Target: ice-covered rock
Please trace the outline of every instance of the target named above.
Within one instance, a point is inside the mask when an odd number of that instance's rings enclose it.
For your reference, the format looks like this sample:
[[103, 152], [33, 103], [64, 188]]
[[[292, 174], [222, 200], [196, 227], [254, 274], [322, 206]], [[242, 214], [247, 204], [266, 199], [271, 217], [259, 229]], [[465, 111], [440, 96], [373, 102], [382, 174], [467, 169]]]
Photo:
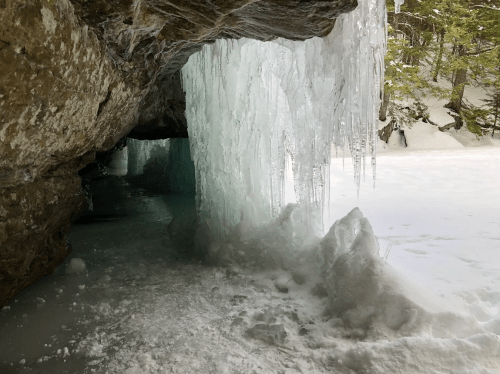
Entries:
[[68, 264], [67, 263], [66, 271], [65, 271], [67, 275], [83, 274], [86, 273], [86, 267], [85, 262], [83, 259], [79, 258], [72, 258]]
[[287, 336], [286, 330], [283, 325], [279, 324], [268, 324], [260, 323], [247, 330], [246, 333], [249, 337], [260, 340], [270, 344], [283, 344]]

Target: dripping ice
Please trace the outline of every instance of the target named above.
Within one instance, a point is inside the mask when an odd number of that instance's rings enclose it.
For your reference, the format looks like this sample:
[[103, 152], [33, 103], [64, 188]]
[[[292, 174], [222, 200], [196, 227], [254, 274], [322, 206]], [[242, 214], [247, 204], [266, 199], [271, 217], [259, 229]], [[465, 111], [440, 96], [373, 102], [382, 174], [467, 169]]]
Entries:
[[[278, 216], [286, 204], [295, 198], [301, 207], [306, 224], [310, 230], [320, 233], [328, 213], [331, 147], [349, 147], [354, 159], [356, 183], [359, 189], [360, 177], [364, 171], [366, 152], [370, 154], [375, 174], [376, 133], [378, 122], [377, 116], [384, 69], [383, 61], [386, 45], [386, 15], [384, 2], [375, 0], [360, 1], [357, 10], [339, 17], [331, 34], [324, 38], [313, 38], [304, 42], [296, 42], [282, 39], [266, 42], [245, 39], [235, 40], [219, 40], [214, 44], [204, 46], [202, 51], [191, 56], [182, 71], [187, 100], [186, 114], [191, 146], [191, 153], [196, 169], [198, 216], [212, 237], [223, 238], [228, 236], [235, 226], [258, 227]], [[288, 193], [286, 180], [293, 180], [293, 194]]]

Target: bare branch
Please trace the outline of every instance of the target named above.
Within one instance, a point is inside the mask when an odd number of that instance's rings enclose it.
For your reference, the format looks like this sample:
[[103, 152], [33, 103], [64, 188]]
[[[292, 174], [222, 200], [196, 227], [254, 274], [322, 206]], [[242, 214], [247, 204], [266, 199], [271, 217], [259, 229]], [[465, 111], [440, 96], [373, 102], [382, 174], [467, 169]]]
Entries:
[[478, 5], [474, 5], [470, 7], [473, 8], [481, 8], [490, 10], [499, 11], [500, 11], [500, 8], [490, 7], [492, 6]]

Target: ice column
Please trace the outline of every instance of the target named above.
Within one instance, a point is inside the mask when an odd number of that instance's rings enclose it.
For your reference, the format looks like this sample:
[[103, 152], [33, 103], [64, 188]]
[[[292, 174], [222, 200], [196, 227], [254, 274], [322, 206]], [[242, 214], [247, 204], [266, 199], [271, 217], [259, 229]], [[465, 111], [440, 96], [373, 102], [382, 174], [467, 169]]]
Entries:
[[[195, 164], [198, 212], [201, 220], [216, 237], [224, 237], [240, 220], [253, 227], [264, 224], [279, 213], [285, 201], [286, 160], [291, 158], [295, 193], [298, 201], [309, 212], [318, 211], [321, 219], [329, 200], [329, 171], [331, 144], [349, 146], [355, 161], [356, 179], [359, 183], [367, 148], [374, 163], [381, 84], [383, 78], [386, 31], [385, 1], [379, 0], [361, 0], [357, 9], [338, 18], [331, 34], [324, 38], [315, 38], [302, 42], [278, 39], [268, 43], [245, 39], [235, 40], [219, 40], [191, 56], [182, 73], [187, 102], [186, 114], [191, 147], [191, 156]], [[320, 229], [321, 223], [313, 222], [312, 226]]]

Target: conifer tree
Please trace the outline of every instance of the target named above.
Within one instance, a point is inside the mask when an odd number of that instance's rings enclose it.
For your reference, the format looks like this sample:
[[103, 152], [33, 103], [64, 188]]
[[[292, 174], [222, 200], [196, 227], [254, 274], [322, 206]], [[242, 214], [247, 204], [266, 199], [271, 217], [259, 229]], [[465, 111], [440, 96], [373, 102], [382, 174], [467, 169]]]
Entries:
[[[492, 77], [498, 77], [500, 64], [500, 0], [407, 0], [398, 15], [394, 14], [393, 2], [388, 4], [389, 21], [390, 25], [389, 30], [388, 51], [386, 61], [386, 79], [384, 101], [380, 113], [380, 120], [384, 119], [386, 110], [391, 112], [391, 106], [395, 107], [394, 101], [403, 96], [413, 98], [419, 103], [415, 90], [424, 95], [449, 96], [449, 102], [446, 106], [457, 113], [456, 128], [460, 127], [462, 123], [475, 124], [476, 117], [484, 115], [480, 108], [464, 107], [463, 100], [465, 86], [473, 81], [491, 85]], [[439, 90], [429, 82], [437, 82], [441, 76], [452, 82], [449, 90]], [[490, 109], [486, 116], [495, 114], [496, 97], [494, 94], [491, 101], [486, 101]], [[427, 70], [428, 77], [423, 77], [422, 66]]]

